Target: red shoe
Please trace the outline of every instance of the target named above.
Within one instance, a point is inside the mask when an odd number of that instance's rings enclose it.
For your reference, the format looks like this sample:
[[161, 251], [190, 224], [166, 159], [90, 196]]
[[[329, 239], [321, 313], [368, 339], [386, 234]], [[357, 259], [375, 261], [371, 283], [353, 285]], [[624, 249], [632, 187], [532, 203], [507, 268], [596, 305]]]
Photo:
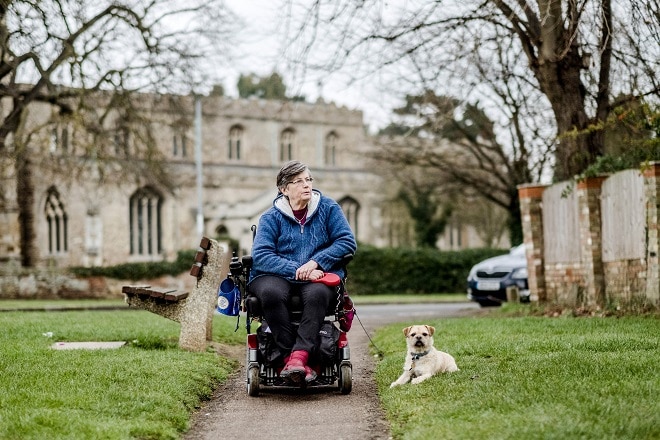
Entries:
[[306, 365], [309, 354], [305, 351], [301, 350], [297, 350], [292, 352], [286, 364], [280, 373], [280, 377], [290, 380], [295, 383], [302, 383], [306, 378], [307, 373], [306, 370]]
[[305, 364], [304, 370], [305, 368], [305, 382], [309, 383], [317, 379], [317, 374], [315, 370], [310, 367], [306, 365]]

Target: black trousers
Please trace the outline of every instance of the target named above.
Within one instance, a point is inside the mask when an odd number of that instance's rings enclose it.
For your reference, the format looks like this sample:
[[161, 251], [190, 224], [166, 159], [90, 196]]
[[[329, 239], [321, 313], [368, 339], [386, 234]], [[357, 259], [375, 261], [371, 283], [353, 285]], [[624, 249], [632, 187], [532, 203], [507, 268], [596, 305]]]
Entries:
[[[278, 276], [264, 275], [253, 280], [250, 284], [250, 291], [259, 298], [265, 318], [277, 344], [286, 354], [295, 350], [304, 350], [311, 353], [316, 345], [319, 331], [323, 323], [326, 311], [335, 294], [332, 288], [320, 283], [292, 283]], [[300, 293], [303, 308], [301, 321], [297, 331], [290, 321], [288, 306], [289, 296], [296, 291]]]

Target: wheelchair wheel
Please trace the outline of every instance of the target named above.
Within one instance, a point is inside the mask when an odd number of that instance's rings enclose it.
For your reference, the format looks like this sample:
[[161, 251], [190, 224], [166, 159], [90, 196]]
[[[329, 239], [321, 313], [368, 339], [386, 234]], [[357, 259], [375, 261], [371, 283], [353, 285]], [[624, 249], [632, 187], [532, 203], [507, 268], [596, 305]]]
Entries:
[[341, 393], [345, 395], [350, 393], [352, 389], [352, 368], [350, 364], [342, 364], [339, 369], [338, 386]]
[[255, 397], [259, 395], [259, 390], [260, 380], [259, 376], [260, 370], [258, 365], [248, 367], [247, 374], [247, 394], [250, 396]]

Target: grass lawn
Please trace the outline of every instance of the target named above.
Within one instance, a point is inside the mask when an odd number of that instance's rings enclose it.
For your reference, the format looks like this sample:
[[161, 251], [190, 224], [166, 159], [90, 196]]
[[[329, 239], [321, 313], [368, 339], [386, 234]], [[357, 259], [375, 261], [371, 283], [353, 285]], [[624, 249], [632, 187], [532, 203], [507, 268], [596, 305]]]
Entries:
[[394, 439], [656, 439], [660, 437], [660, 320], [656, 317], [592, 318], [501, 317], [496, 312], [484, 317], [448, 319], [425, 322], [436, 327], [435, 347], [455, 356], [460, 371], [434, 377], [421, 384], [389, 388], [390, 383], [400, 375], [406, 348], [400, 324], [378, 330], [374, 342], [386, 354], [377, 367], [376, 377], [382, 402], [390, 421]]
[[[400, 324], [378, 329], [373, 340], [385, 354], [376, 371], [379, 394], [395, 439], [643, 439], [660, 438], [660, 319], [656, 316], [611, 318], [512, 316], [510, 306], [473, 317], [424, 321], [436, 327], [436, 347], [453, 355], [462, 371], [435, 377], [423, 383], [389, 389], [389, 384], [401, 373], [405, 346]], [[178, 439], [188, 429], [192, 412], [238, 365], [212, 352], [190, 353], [176, 348], [180, 325], [146, 311], [89, 311], [95, 302], [0, 302], [0, 309], [64, 308], [68, 311], [1, 312], [0, 321], [3, 336], [0, 356], [0, 439]], [[245, 341], [244, 319], [235, 333], [236, 319], [217, 315], [214, 322], [214, 341], [240, 345]], [[56, 341], [118, 341], [129, 341], [129, 345], [116, 350], [80, 350], [60, 351], [49, 348]], [[376, 302], [387, 302], [387, 298], [368, 297]]]
[[[0, 312], [0, 326], [3, 335], [0, 355], [0, 439], [127, 439], [131, 438], [176, 439], [188, 428], [191, 413], [201, 400], [209, 397], [219, 382], [236, 369], [237, 365], [213, 352], [191, 353], [177, 349], [179, 324], [145, 311], [82, 311], [55, 312]], [[54, 350], [49, 347], [56, 341], [129, 341], [130, 345], [114, 350]], [[236, 321], [218, 317], [214, 323], [214, 341], [231, 341], [240, 345], [244, 339], [245, 331], [233, 332]]]

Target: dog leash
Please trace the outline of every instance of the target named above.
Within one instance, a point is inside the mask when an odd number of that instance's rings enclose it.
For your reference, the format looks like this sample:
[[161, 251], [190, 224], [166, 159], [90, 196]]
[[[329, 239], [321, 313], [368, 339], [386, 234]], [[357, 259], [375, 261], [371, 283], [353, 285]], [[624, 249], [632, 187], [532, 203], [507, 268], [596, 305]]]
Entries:
[[357, 318], [359, 323], [370, 342], [370, 343], [374, 348], [377, 352], [377, 354], [379, 358], [383, 358], [384, 357], [384, 353], [378, 348], [367, 331], [360, 318], [358, 314], [356, 308], [354, 313]]

